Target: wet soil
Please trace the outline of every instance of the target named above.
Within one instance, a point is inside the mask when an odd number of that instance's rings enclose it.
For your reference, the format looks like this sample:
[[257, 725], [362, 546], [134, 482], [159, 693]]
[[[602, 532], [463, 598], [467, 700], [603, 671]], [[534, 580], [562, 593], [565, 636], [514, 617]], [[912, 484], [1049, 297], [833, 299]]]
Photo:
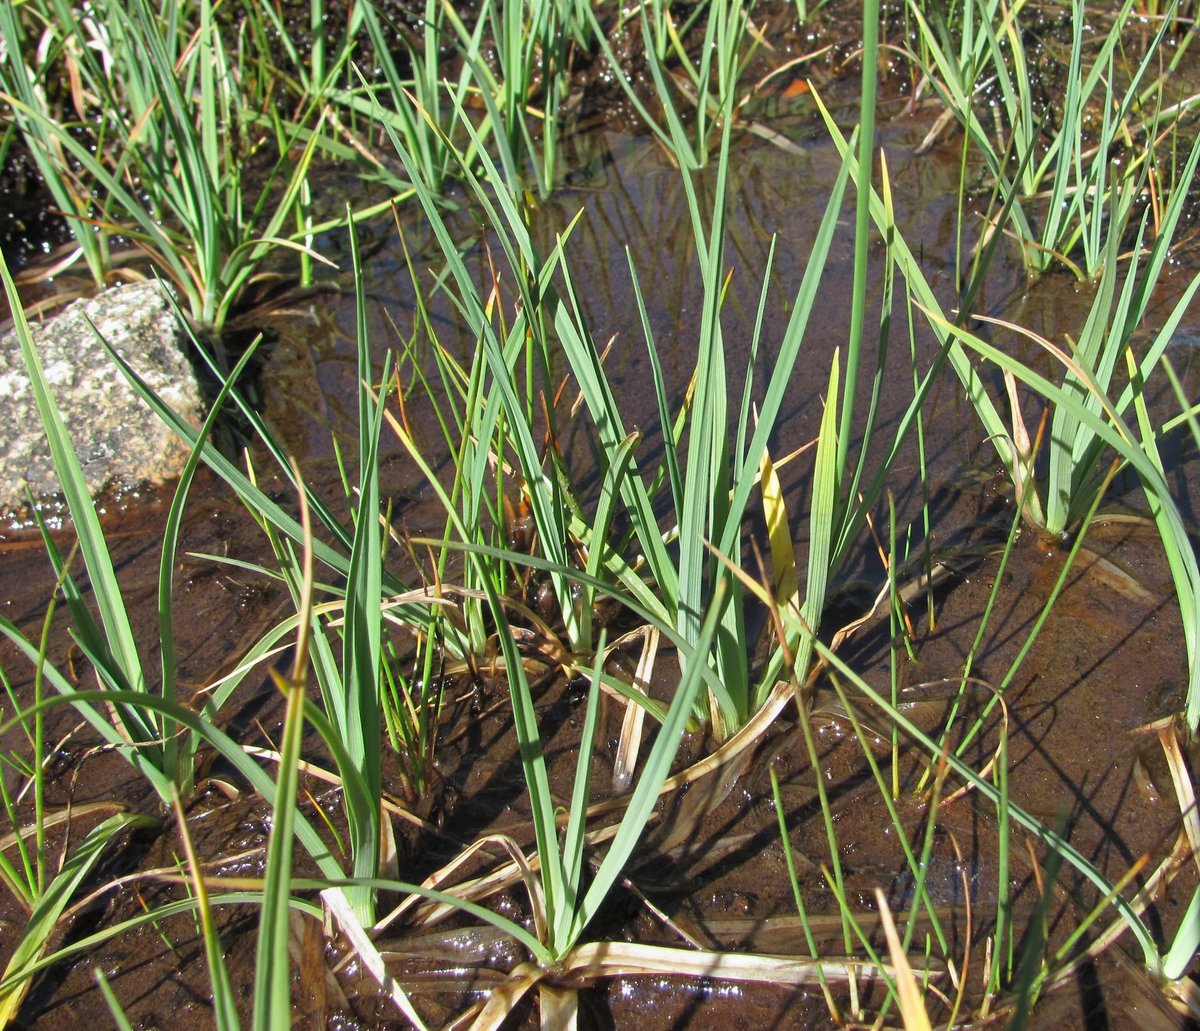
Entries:
[[[896, 832], [832, 683], [823, 683], [812, 701], [819, 761], [813, 767], [791, 708], [759, 744], [735, 763], [665, 799], [614, 900], [593, 929], [598, 938], [797, 956], [810, 954], [791, 895], [768, 771], [778, 776], [793, 859], [820, 955], [843, 954], [836, 902], [821, 870], [830, 865], [814, 770], [819, 771], [836, 825], [845, 895], [876, 949], [884, 947], [873, 914], [875, 888], [883, 889], [894, 912], [912, 906], [913, 885]], [[981, 767], [1007, 726], [1010, 796], [1061, 833], [1108, 877], [1116, 879], [1144, 852], [1157, 864], [1173, 845], [1179, 819], [1157, 744], [1137, 728], [1177, 709], [1185, 670], [1170, 609], [1167, 576], [1145, 529], [1122, 526], [1100, 532], [1092, 562], [1138, 570], [1136, 582], [1098, 610], [1094, 569], [1084, 565], [1070, 580], [1019, 675], [1005, 692], [1006, 719], [994, 713], [969, 760]], [[503, 683], [491, 681], [457, 689], [447, 710], [439, 769], [445, 780], [436, 829], [405, 835], [402, 875], [415, 880], [431, 874], [480, 836], [505, 834], [527, 849], [532, 837]], [[24, 1012], [46, 1027], [81, 1018], [104, 1019], [91, 970], [102, 968], [138, 1026], [207, 1026], [207, 977], [191, 917], [177, 917], [121, 935], [39, 983]], [[997, 917], [996, 811], [971, 794], [946, 800], [933, 813], [915, 787], [927, 764], [920, 751], [902, 743], [896, 755], [899, 823], [912, 842], [936, 819], [927, 888], [971, 999], [979, 994], [985, 943]], [[804, 990], [642, 977], [599, 982], [585, 991], [585, 1008], [601, 1026], [705, 1027], [724, 1019], [739, 1027], [827, 1025], [830, 1016], [817, 985]], [[521, 959], [519, 950], [460, 919], [426, 925], [420, 916], [385, 931], [377, 943], [427, 1019], [436, 1024], [454, 1017]], [[994, 555], [934, 600], [934, 622], [919, 616], [913, 642], [916, 660], [901, 658], [899, 676], [912, 720], [930, 730], [944, 725], [949, 699], [936, 685], [956, 679], [1000, 561]], [[1174, 1014], [1118, 947], [1087, 967], [1079, 983], [1051, 997], [1045, 1026], [1118, 1026], [1150, 1009], [1165, 1027]], [[992, 687], [1006, 672], [1047, 597], [1063, 558], [1023, 541], [1005, 570], [1001, 604], [974, 672]], [[260, 875], [270, 813], [252, 796], [227, 798], [212, 787], [189, 810], [189, 831], [216, 876]], [[153, 876], [177, 863], [178, 836], [166, 818], [162, 833], [129, 840], [98, 880], [140, 874], [72, 920], [70, 937], [78, 937], [178, 894]], [[363, 973], [322, 947], [309, 962], [336, 987], [319, 1002], [298, 984], [298, 1005], [312, 1017], [321, 1007], [342, 1025], [385, 1026], [398, 1021]], [[573, 779], [583, 701], [579, 690], [548, 676], [537, 693], [553, 790], [565, 804]], [[140, 809], [152, 805], [123, 763], [108, 756], [71, 759], [73, 803], [118, 797]], [[1017, 920], [1029, 920], [1040, 896], [1036, 870], [1049, 862], [1044, 846], [1017, 835], [1009, 877]], [[253, 964], [253, 907], [221, 909], [227, 960], [248, 1004]], [[1064, 868], [1050, 907], [1051, 942], [1060, 941], [1097, 900], [1095, 888]], [[845, 651], [846, 661], [882, 690], [891, 672], [890, 636], [877, 626]], [[1175, 928], [1191, 883], [1164, 890], [1148, 915], [1166, 933]], [[593, 770], [597, 801], [606, 796], [619, 713], [611, 711]], [[872, 707], [850, 692], [851, 706], [873, 743], [872, 753], [887, 778], [892, 752], [872, 727]], [[246, 699], [267, 739], [277, 734], [279, 713], [260, 699]], [[527, 913], [527, 902], [515, 887], [491, 903], [513, 916]], [[993, 696], [985, 689], [968, 698], [958, 726], [964, 729]], [[308, 796], [336, 815], [336, 793], [310, 779]], [[698, 761], [712, 746], [698, 737], [686, 743], [681, 762]], [[859, 999], [868, 1012], [883, 1002], [877, 987], [864, 980]], [[455, 881], [484, 872], [500, 854], [456, 874]], [[274, 618], [256, 610], [251, 623], [264, 628]], [[660, 689], [669, 690], [670, 670], [662, 671]]]
[[[879, 617], [841, 648], [841, 659], [929, 734], [942, 732], [975, 770], [1005, 745], [1010, 796], [1115, 881], [1145, 855], [1138, 887], [1175, 847], [1181, 818], [1157, 737], [1142, 728], [1181, 709], [1187, 662], [1168, 569], [1133, 484], [1119, 482], [1058, 592], [1067, 552], [1022, 530], [1007, 561], [1001, 553], [1013, 514], [974, 416], [947, 376], [928, 405], [925, 483], [914, 453], [901, 460], [892, 481], [902, 539], [954, 567], [953, 575], [910, 605], [911, 631]], [[589, 930], [590, 938], [806, 957], [845, 954], [820, 791], [835, 826], [846, 903], [873, 948], [885, 953], [874, 890], [899, 914], [913, 910], [915, 888], [900, 839], [933, 841], [926, 877], [937, 925], [921, 910], [915, 942], [941, 937], [930, 974], [948, 1002], [933, 1021], [947, 1021], [960, 983], [964, 1000], [957, 1019], [992, 1020], [979, 1012], [1003, 879], [1017, 923], [1028, 934], [1044, 893], [1050, 947], [1058, 947], [1099, 900], [1097, 889], [1066, 863], [1046, 893], [1041, 878], [1054, 861], [1043, 843], [1014, 829], [1006, 876], [999, 867], [996, 808], [951, 777], [931, 803], [928, 752], [902, 737], [893, 742], [862, 693], [831, 674], [816, 683], [807, 718], [789, 704], [767, 734], [732, 763], [664, 798], [611, 903]], [[584, 208], [569, 251], [598, 340], [617, 335], [607, 366], [632, 424], [655, 425], [654, 408], [624, 250], [640, 271], [669, 387], [681, 395], [693, 363], [690, 328], [700, 297], [677, 175], [653, 143], [606, 128], [570, 140], [566, 181], [538, 213], [543, 243]], [[420, 882], [486, 835], [506, 835], [528, 851], [533, 837], [503, 680], [461, 676], [449, 683], [437, 758], [438, 786], [398, 828], [401, 877]], [[800, 153], [741, 137], [731, 185], [729, 340], [748, 337], [771, 235], [778, 239], [766, 341], [779, 339], [837, 163], [808, 109], [770, 113]], [[184, 691], [197, 693], [231, 668], [255, 639], [291, 611], [285, 594], [267, 579], [202, 556], [271, 561], [260, 529], [215, 478], [203, 473], [192, 494], [177, 571], [177, 645]], [[208, 977], [193, 918], [179, 915], [126, 933], [59, 964], [35, 983], [20, 1016], [29, 1027], [110, 1021], [93, 972], [102, 969], [135, 1027], [208, 1027]], [[355, 440], [353, 302], [327, 295], [280, 314], [260, 382], [263, 411], [312, 482], [335, 503], [340, 491], [330, 440]], [[178, 867], [179, 832], [123, 758], [103, 749], [66, 709], [53, 713], [50, 807], [109, 800], [162, 817], [161, 830], [126, 839], [89, 883], [103, 891], [63, 922], [58, 947], [183, 895], [161, 872]], [[834, 1022], [820, 986], [758, 986], [662, 975], [612, 978], [581, 984], [583, 1019], [593, 1026], [664, 1028], [827, 1026]], [[454, 1020], [527, 958], [513, 943], [460, 918], [417, 908], [386, 928], [376, 944], [431, 1025]], [[897, 96], [880, 115], [903, 230], [940, 290], [950, 287], [958, 165], [953, 147], [917, 156], [935, 113]], [[1040, 1000], [1032, 1021], [1037, 1027], [1177, 1027], [1182, 1021], [1141, 970], [1136, 944], [1121, 939]], [[295, 920], [295, 1002], [306, 1026], [377, 1027], [403, 1024], [370, 977], [307, 917]], [[260, 875], [270, 811], [214, 761], [186, 819], [200, 855], [216, 875]], [[132, 492], [106, 500], [105, 526], [141, 641], [154, 641], [158, 553], [169, 493]], [[846, 337], [852, 239], [848, 228], [837, 238], [819, 316], [806, 344], [816, 376], [797, 375], [778, 446], [780, 454], [815, 436], [829, 355]], [[999, 265], [979, 306], [1051, 335], [1071, 329], [1085, 301], [1065, 277], [1030, 285], [1016, 264]], [[36, 640], [55, 583], [48, 562], [28, 528], [0, 532], [4, 615]], [[547, 668], [537, 683], [538, 711], [554, 793], [566, 805], [573, 781], [585, 694]], [[370, 332], [379, 360], [413, 320], [413, 294], [397, 242], [385, 227], [369, 245]], [[397, 443], [385, 441], [381, 468], [397, 526], [440, 533], [440, 513]], [[222, 726], [243, 743], [271, 748], [283, 719], [275, 687], [262, 675], [246, 682], [222, 715]], [[248, 905], [221, 908], [222, 940], [244, 1018], [251, 1008], [256, 910]], [[828, 630], [861, 615], [885, 578], [876, 550], [866, 542], [841, 574]], [[1144, 917], [1159, 939], [1170, 939], [1196, 882], [1187, 870], [1157, 893]], [[613, 750], [622, 710], [608, 702], [593, 765], [594, 800], [611, 797]], [[1180, 443], [1168, 456], [1170, 476], [1193, 516], [1200, 497], [1195, 448]], [[832, 993], [844, 1020], [886, 1007], [879, 984], [867, 978]], [[815, 939], [810, 943], [798, 921], [769, 773], [777, 774], [790, 851]], [[338, 793], [313, 776], [303, 778], [302, 810], [338, 821]], [[85, 686], [91, 677], [57, 618], [49, 654]], [[18, 699], [31, 698], [31, 671], [1, 644], [0, 664]], [[8, 895], [0, 904], [0, 961], [27, 917]], [[897, 418], [912, 388], [899, 366], [885, 397], [884, 425]], [[528, 921], [528, 897], [511, 885], [487, 903]], [[494, 869], [505, 857], [493, 847], [453, 874], [452, 884]], [[807, 498], [809, 471], [797, 462], [784, 483], [790, 498]], [[700, 761], [714, 746], [699, 736], [686, 739], [678, 767]], [[885, 806], [867, 755], [896, 792], [895, 819]], [[1192, 346], [1173, 350], [1176, 367], [1194, 388]], [[582, 434], [567, 447], [585, 483], [588, 442]], [[473, 345], [436, 310], [444, 345]], [[405, 226], [414, 254], [429, 255], [420, 223]], [[654, 690], [666, 694], [673, 682], [669, 655], [658, 668]], [[1165, 284], [1163, 306], [1186, 280], [1190, 260]], [[404, 796], [394, 757], [385, 784], [391, 798]], [[538, 1009], [531, 998], [511, 1023], [533, 1027]], [[1053, 604], [1028, 653], [1017, 659], [1053, 595]], [[1113, 918], [1107, 909], [1085, 940], [1096, 940]], [[1179, 339], [1196, 340], [1200, 320], [1191, 316]], [[313, 763], [329, 765], [315, 741], [307, 742]], [[816, 760], [805, 743], [804, 718], [811, 720]], [[286, 503], [283, 487], [264, 473], [267, 488]], [[970, 654], [972, 679], [958, 690]], [[25, 747], [14, 733], [4, 750]]]

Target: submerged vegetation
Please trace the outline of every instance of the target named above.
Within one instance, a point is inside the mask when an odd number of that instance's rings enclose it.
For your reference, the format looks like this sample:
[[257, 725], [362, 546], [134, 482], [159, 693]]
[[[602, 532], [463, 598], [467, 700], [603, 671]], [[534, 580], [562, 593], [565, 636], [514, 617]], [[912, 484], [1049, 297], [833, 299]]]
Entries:
[[[1052, 989], [1133, 944], [1158, 1001], [1197, 1016], [1195, 959], [1200, 942], [1200, 830], [1188, 753], [1200, 726], [1200, 569], [1178, 452], [1200, 444], [1200, 424], [1169, 347], [1189, 318], [1200, 276], [1167, 282], [1194, 223], [1198, 100], [1179, 76], [1195, 37], [1189, 9], [1000, 2], [755, 6], [734, 0], [618, 7], [559, 0], [306, 8], [244, 3], [0, 2], [1, 152], [33, 163], [73, 242], [46, 267], [2, 277], [74, 533], [37, 522], [55, 582], [44, 620], [32, 629], [0, 615], [4, 685], [1, 879], [25, 921], [0, 980], [0, 1024], [21, 1017], [42, 972], [184, 915], [202, 942], [216, 1026], [290, 1027], [292, 1010], [498, 1026], [535, 1000], [544, 1027], [575, 1026], [587, 993], [616, 978], [773, 985], [813, 999], [830, 1023], [965, 1024], [1001, 1015], [1019, 1026]], [[1080, 576], [1139, 605], [1152, 593], [1100, 554], [1093, 537], [1106, 518], [1150, 530], [1169, 573], [1185, 683], [1150, 734], [1168, 816], [1163, 840], [1138, 844], [1093, 840], [1010, 785], [1018, 673]], [[30, 336], [19, 287], [78, 264], [95, 288], [134, 275], [167, 278], [220, 390], [199, 430], [169, 410], [113, 352], [129, 381], [193, 449], [168, 508], [153, 593], [155, 635], [146, 640]], [[666, 327], [655, 319], [657, 286], [624, 241], [631, 311], [599, 314], [576, 251], [586, 210], [548, 231], [542, 208], [564, 182], [564, 145], [605, 103], [633, 113], [673, 167], [695, 276], [695, 302]], [[334, 442], [340, 497], [296, 459], [245, 388], [256, 346], [229, 357], [221, 343], [233, 323], [253, 324], [263, 283], [311, 287], [335, 240], [346, 242], [354, 296], [354, 446]], [[775, 240], [762, 267], [746, 268], [728, 242], [747, 139], [801, 157], [792, 122], [755, 113], [777, 78], [826, 66], [771, 41], [798, 30], [845, 41], [839, 73], [798, 78], [784, 92], [809, 104], [802, 131], [837, 155], [795, 287], [782, 297]], [[198, 631], [179, 617], [185, 514], [204, 468], [243, 506], [263, 538], [254, 558], [206, 554], [203, 561], [274, 587], [289, 607], [196, 690], [181, 681], [177, 642]], [[959, 174], [950, 276], [937, 276], [908, 234], [876, 113], [896, 93], [933, 103], [921, 152], [951, 151]], [[711, 842], [714, 856], [771, 849], [782, 911], [755, 916], [786, 948], [653, 900], [684, 893], [702, 831], [738, 792], [750, 800], [745, 838]], [[963, 547], [942, 546], [929, 468], [934, 399], [952, 383], [1002, 474], [1000, 515]], [[157, 804], [49, 805], [53, 732], [69, 709], [101, 753], [125, 760]], [[507, 823], [457, 826], [447, 770], [496, 717], [513, 739]], [[103, 864], [136, 833], [178, 838], [171, 865], [128, 875], [166, 889], [140, 910], [72, 929], [70, 915], [125, 882]], [[969, 643], [936, 681], [902, 685], [963, 570], [983, 566], [989, 583], [963, 622]], [[1058, 276], [1086, 298], [1081, 321], [1051, 339], [988, 289], [1015, 260], [1030, 288]], [[1047, 555], [1049, 585], [985, 679], [981, 672], [1022, 542], [1033, 536]], [[404, 261], [390, 272], [410, 304], [387, 342], [368, 318], [370, 266], [359, 237], [395, 216]], [[195, 836], [215, 790], [245, 801], [262, 827], [247, 854], [197, 851]], [[852, 804], [894, 852], [895, 866], [866, 884], [842, 815]], [[614, 314], [646, 374], [651, 411], [630, 412], [607, 338]], [[385, 483], [384, 454], [400, 454], [438, 515], [410, 527]], [[326, 168], [353, 169], [363, 201], [334, 207], [315, 184]], [[232, 913], [252, 912], [254, 961], [231, 970]], [[846, 337], [828, 349], [829, 295], [834, 277], [848, 281]], [[820, 406], [802, 447], [788, 433], [799, 380]], [[232, 413], [253, 442], [233, 458], [213, 432]], [[97, 964], [98, 991], [119, 1020], [132, 1002]], [[882, 630], [882, 657], [868, 673], [848, 643]], [[880, 581], [847, 611], [851, 567]], [[969, 807], [971, 854], [964, 857], [951, 806]], [[664, 359], [666, 332], [688, 356], [682, 381]], [[1141, 509], [1110, 514], [1118, 481]], [[247, 703], [271, 747], [244, 735]], [[457, 985], [455, 970], [480, 964], [490, 975]]]

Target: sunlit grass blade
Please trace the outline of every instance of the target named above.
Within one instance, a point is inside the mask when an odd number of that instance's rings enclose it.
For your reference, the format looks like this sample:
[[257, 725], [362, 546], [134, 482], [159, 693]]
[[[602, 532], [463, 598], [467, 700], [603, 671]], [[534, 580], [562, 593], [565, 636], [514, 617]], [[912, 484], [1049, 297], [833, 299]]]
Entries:
[[115, 1027], [120, 1031], [133, 1031], [133, 1028], [123, 1011], [118, 1000], [102, 970], [97, 967], [96, 974], [97, 985], [107, 1005]]
[[[292, 854], [308, 666], [313, 597], [313, 563], [311, 547], [306, 545], [303, 553], [300, 591], [301, 599], [294, 661], [290, 674], [283, 676], [272, 670], [272, 678], [285, 697], [286, 705], [280, 747], [279, 774], [264, 873], [263, 902], [260, 914], [256, 960], [254, 1026], [259, 1031], [277, 1027], [280, 1014], [291, 1012], [288, 909], [291, 893]], [[311, 527], [308, 509], [300, 492], [301, 520], [307, 544], [311, 544]]]
[[[792, 673], [792, 679], [798, 693], [806, 680], [811, 659], [814, 637], [820, 626], [833, 559], [834, 523], [837, 508], [840, 472], [838, 426], [839, 359], [836, 349], [831, 362], [825, 405], [817, 447], [810, 515], [810, 539], [805, 597], [797, 621], [788, 628], [796, 635], [792, 649], [795, 656]], [[803, 709], [807, 702], [798, 696], [797, 701]]]
[[259, 923], [255, 983], [254, 1028], [266, 1030], [277, 1027], [279, 1014], [291, 1013], [290, 993], [291, 975], [288, 948], [288, 909], [291, 892], [291, 874], [298, 775], [297, 766], [303, 729], [305, 676], [278, 677], [277, 683], [287, 699], [280, 749], [279, 775], [266, 860], [261, 913]]
[[[566, 302], [555, 314], [555, 329], [579, 386], [581, 395], [594, 423], [601, 448], [608, 454], [616, 454], [623, 441], [633, 436], [627, 429], [597, 348], [581, 309], [575, 285], [568, 265], [564, 263], [562, 272]], [[633, 455], [630, 464], [630, 475], [622, 479], [620, 486], [622, 499], [648, 566], [661, 595], [653, 594], [645, 600], [653, 600], [667, 621], [673, 621], [671, 603], [678, 595], [678, 572], [658, 524], [651, 493]], [[682, 498], [682, 479], [675, 454], [676, 446], [664, 424], [664, 449], [668, 456], [672, 492], [678, 506]], [[666, 413], [665, 391], [659, 375], [656, 379], [656, 394], [661, 412]]]
[[[219, 1031], [237, 1031], [240, 1027], [233, 990], [224, 956], [219, 932], [216, 925], [208, 891], [201, 865], [188, 829], [182, 800], [177, 791], [173, 807], [190, 879], [190, 886], [195, 899], [199, 924], [204, 943], [205, 956], [208, 963], [215, 1025]], [[106, 992], [106, 998], [110, 998], [110, 1007], [115, 1004], [115, 997], [111, 997], [111, 992]]]
[[[203, 449], [223, 411], [224, 404], [258, 347], [260, 336], [245, 350], [213, 401], [179, 477], [164, 528], [158, 580], [158, 626], [161, 675], [160, 694], [168, 701], [176, 701], [175, 622], [174, 580], [179, 540], [189, 492], [202, 458]], [[181, 743], [174, 727], [168, 720], [162, 727], [164, 772], [177, 787], [182, 797], [190, 797], [194, 784], [193, 764], [197, 740], [192, 736], [186, 736]], [[133, 374], [132, 382], [137, 390], [141, 384], [140, 377]]]
[[[565, 894], [558, 909], [550, 915], [555, 923], [550, 933], [552, 941], [557, 943], [567, 940], [572, 932], [571, 924], [580, 900], [580, 891], [583, 881], [585, 849], [586, 814], [591, 792], [591, 771], [601, 692], [601, 671], [602, 659], [598, 659], [592, 676], [581, 734], [568, 820], [563, 837], [562, 851], [565, 876]], [[606, 636], [602, 631], [597, 654], [602, 657], [605, 651]]]
[[[1194, 734], [1200, 726], [1200, 571], [1194, 549], [1174, 500], [1170, 494], [1155, 488], [1154, 482], [1166, 483], [1163, 464], [1157, 444], [1157, 429], [1151, 417], [1142, 391], [1143, 385], [1133, 354], [1129, 351], [1127, 357], [1134, 406], [1141, 435], [1142, 454], [1148, 471], [1138, 468], [1138, 475], [1147, 486], [1146, 494], [1151, 514], [1163, 543], [1172, 575], [1180, 608], [1190, 672], [1185, 713], [1185, 721]], [[1147, 482], [1149, 471], [1157, 475], [1155, 480]], [[1200, 275], [1193, 286], [1200, 282]]]
[[[643, 770], [622, 817], [620, 827], [595, 873], [571, 923], [571, 933], [566, 941], [555, 942], [560, 949], [574, 945], [603, 903], [623, 870], [647, 823], [679, 747], [684, 727], [703, 688], [704, 663], [694, 660], [687, 664], [686, 670], [656, 737]], [[706, 655], [716, 632], [723, 600], [720, 584], [705, 616], [695, 647], [695, 656]]]
[[836, 466], [839, 472], [848, 468], [849, 448], [853, 433], [855, 409], [854, 399], [858, 383], [858, 372], [864, 337], [870, 231], [870, 209], [872, 173], [875, 144], [875, 112], [878, 74], [877, 57], [880, 12], [878, 0], [865, 0], [862, 13], [863, 35], [860, 110], [856, 172], [854, 279], [852, 288], [849, 338], [846, 355], [846, 393], [842, 402], [839, 428]]
[[1173, 981], [1183, 978], [1194, 961], [1200, 946], [1200, 888], [1196, 888], [1180, 923], [1179, 929], [1163, 959], [1163, 973], [1166, 978]]
[[45, 431], [46, 439], [79, 540], [80, 552], [85, 562], [109, 648], [130, 686], [136, 690], [145, 686], [135, 639], [100, 522], [86, 485], [86, 480], [38, 357], [20, 299], [5, 260], [0, 256], [0, 269], [21, 352]]
[[[347, 815], [349, 819], [355, 877], [374, 877], [378, 872], [380, 831], [381, 755], [381, 711], [380, 688], [381, 664], [382, 531], [380, 526], [379, 445], [386, 393], [381, 391], [373, 401], [368, 381], [371, 365], [363, 280], [356, 239], [352, 230], [351, 239], [357, 298], [358, 326], [357, 337], [359, 382], [359, 468], [358, 505], [347, 581], [343, 657], [344, 692], [348, 695], [344, 723], [340, 728], [366, 789], [370, 807], [364, 810], [349, 807], [353, 796], [347, 796]], [[367, 926], [373, 921], [373, 906], [369, 894], [357, 892], [350, 898], [357, 917]], [[383, 367], [383, 383], [389, 380], [390, 358]]]
[[[611, 552], [609, 537], [624, 481], [628, 474], [639, 438], [632, 433], [621, 442], [615, 452], [609, 456], [594, 517], [590, 526], [576, 528], [573, 522], [570, 531], [578, 536], [587, 551], [585, 571], [594, 578], [599, 578], [605, 567], [606, 553]], [[584, 585], [577, 608], [581, 622], [579, 644], [584, 653], [592, 651], [592, 615], [597, 596], [594, 588]]]
[[899, 1007], [906, 1031], [931, 1031], [930, 1019], [921, 998], [921, 992], [896, 928], [895, 923], [883, 891], [877, 888], [875, 892], [876, 901], [894, 971], [893, 983], [899, 1002]]
[[[779, 825], [780, 835], [789, 882], [810, 958], [819, 962], [820, 956], [798, 878], [794, 851], [792, 847], [778, 775], [773, 766], [769, 770], [772, 789], [772, 797]], [[818, 962], [818, 979], [829, 1011], [834, 1020], [838, 1020], [838, 1009], [825, 976], [823, 966]]]

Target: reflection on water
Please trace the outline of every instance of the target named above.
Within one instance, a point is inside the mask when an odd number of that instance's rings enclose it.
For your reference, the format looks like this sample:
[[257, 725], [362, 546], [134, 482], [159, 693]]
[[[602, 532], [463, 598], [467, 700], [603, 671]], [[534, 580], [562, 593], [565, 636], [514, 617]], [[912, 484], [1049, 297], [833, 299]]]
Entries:
[[[655, 460], [658, 419], [646, 342], [631, 281], [631, 267], [641, 283], [647, 317], [670, 396], [680, 404], [694, 368], [701, 304], [700, 278], [691, 222], [678, 170], [655, 139], [601, 131], [575, 137], [563, 147], [569, 169], [560, 188], [532, 215], [532, 234], [543, 256], [577, 215], [565, 249], [581, 306], [599, 346], [612, 342], [605, 364], [629, 427], [643, 431], [642, 459]], [[839, 163], [834, 148], [807, 123], [784, 128], [803, 145], [800, 155], [749, 137], [737, 142], [729, 176], [726, 263], [730, 278], [722, 319], [730, 397], [741, 397], [768, 255], [774, 245], [755, 380], [761, 384], [783, 333]], [[328, 459], [331, 434], [352, 441], [356, 432], [353, 293], [346, 289], [334, 310], [312, 309], [310, 317], [291, 321], [265, 378], [271, 423], [300, 455]], [[953, 311], [959, 162], [950, 147], [917, 158], [915, 150], [927, 128], [924, 120], [902, 116], [883, 123], [880, 133], [901, 231], [947, 311]], [[846, 347], [852, 277], [851, 190], [783, 410], [773, 454], [784, 454], [812, 440], [816, 433], [833, 349]], [[1059, 343], [1079, 334], [1091, 294], [1063, 274], [1028, 283], [1015, 245], [1001, 249], [975, 305], [978, 311], [1014, 321]], [[428, 359], [430, 341], [415, 323], [417, 308], [399, 232], [379, 222], [359, 230], [367, 260], [368, 324], [375, 354], [404, 345]], [[958, 482], [967, 465], [993, 462], [994, 454], [952, 374], [936, 383], [924, 412], [925, 461], [930, 484]], [[466, 360], [475, 348], [447, 299], [432, 286], [442, 265], [428, 227], [413, 204], [401, 212], [402, 231], [440, 344]], [[909, 322], [898, 286], [876, 439], [881, 445], [913, 396]], [[481, 285], [486, 281], [492, 236], [459, 193], [450, 225]], [[915, 452], [898, 463], [890, 486], [900, 500], [902, 521], [916, 518], [920, 475]], [[1003, 343], [1036, 368], [1055, 374], [1039, 347], [1008, 334]], [[922, 371], [936, 356], [935, 340], [917, 322], [912, 342]], [[804, 497], [810, 463], [800, 461], [782, 470], [786, 489]], [[877, 274], [866, 332], [877, 332], [882, 247], [872, 254]], [[711, 166], [697, 176], [702, 205], [710, 202], [714, 173]], [[419, 440], [433, 455], [445, 450], [436, 432], [424, 433], [417, 418]], [[1190, 370], [1192, 347], [1170, 352], [1185, 378]], [[345, 269], [349, 254], [337, 240], [322, 244]], [[994, 398], [1003, 406], [1004, 384], [986, 367]], [[1182, 288], [1185, 276], [1178, 271], [1164, 283], [1164, 296]], [[384, 464], [400, 460], [399, 447], [385, 436]], [[1186, 444], [1172, 456], [1178, 464], [1194, 460], [1194, 449]], [[1028, 398], [1026, 420], [1034, 427], [1041, 407]], [[967, 225], [968, 245], [983, 223], [979, 216]], [[1185, 324], [1178, 337], [1186, 343], [1200, 331]], [[590, 454], [582, 435], [576, 442], [580, 456]], [[1191, 493], [1195, 477], [1181, 477]]]

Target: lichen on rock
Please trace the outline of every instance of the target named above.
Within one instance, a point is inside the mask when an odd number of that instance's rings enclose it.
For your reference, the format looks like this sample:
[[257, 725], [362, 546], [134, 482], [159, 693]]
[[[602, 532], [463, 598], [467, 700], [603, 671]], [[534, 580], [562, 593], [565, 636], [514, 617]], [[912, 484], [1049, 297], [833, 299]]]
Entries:
[[[31, 325], [32, 338], [47, 380], [71, 438], [93, 497], [106, 487], [161, 483], [177, 475], [188, 457], [187, 447], [133, 390], [99, 340], [96, 331], [113, 347], [163, 400], [188, 421], [199, 427], [203, 411], [201, 390], [186, 351], [186, 337], [163, 284], [149, 281], [114, 288], [92, 298], [76, 301], [53, 318]], [[26, 484], [37, 501], [58, 494], [60, 487], [15, 330], [0, 339], [0, 512], [14, 511], [26, 505]]]

